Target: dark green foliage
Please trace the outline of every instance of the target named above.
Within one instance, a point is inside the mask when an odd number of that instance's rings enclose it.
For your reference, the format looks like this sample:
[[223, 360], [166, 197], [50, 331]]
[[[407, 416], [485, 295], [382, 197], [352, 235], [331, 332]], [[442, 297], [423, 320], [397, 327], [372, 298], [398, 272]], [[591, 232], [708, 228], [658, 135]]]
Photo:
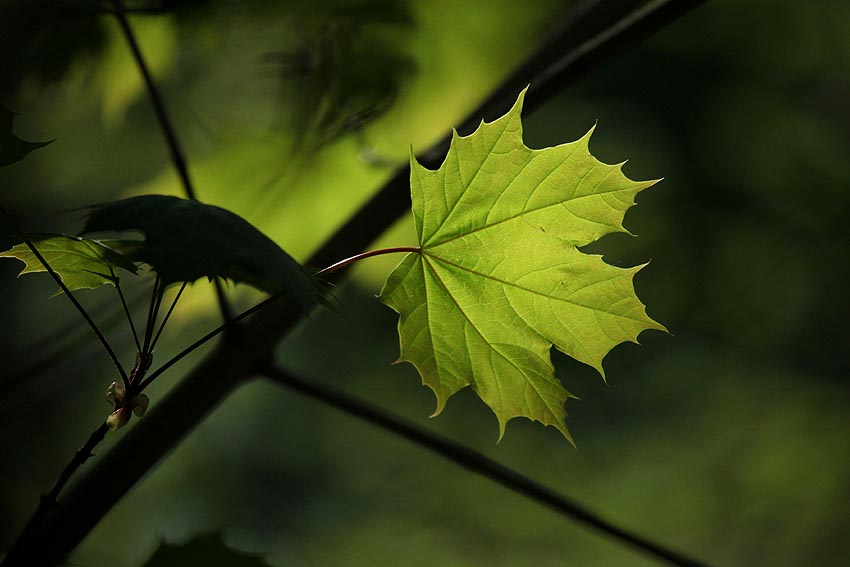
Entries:
[[59, 2], [46, 0], [0, 1], [0, 97], [6, 98], [14, 95], [25, 81], [31, 86], [60, 80], [79, 54], [94, 54], [104, 43], [104, 34], [99, 21], [100, 13], [97, 2]]
[[288, 88], [293, 88], [298, 105], [293, 126], [300, 143], [313, 148], [333, 141], [347, 133], [358, 130], [387, 111], [395, 100], [404, 81], [414, 69], [413, 61], [402, 50], [397, 37], [413, 28], [413, 18], [409, 4], [396, 0], [350, 0], [345, 2], [319, 3], [309, 2], [303, 7], [294, 4], [292, 9], [296, 18], [306, 29], [303, 37], [295, 48], [268, 54], [266, 60], [274, 66]]
[[185, 567], [195, 565], [201, 565], [209, 567], [220, 565], [230, 567], [268, 567], [268, 563], [263, 560], [260, 555], [236, 551], [227, 546], [220, 533], [213, 533], [198, 536], [184, 545], [174, 545], [163, 542], [143, 567]]
[[269, 293], [284, 292], [302, 308], [307, 309], [315, 303], [319, 289], [317, 281], [280, 247], [241, 217], [222, 208], [176, 197], [159, 195], [146, 195], [92, 206], [82, 233], [104, 232], [139, 231], [145, 235], [144, 243], [130, 257], [148, 264], [161, 276], [164, 285], [180, 282], [192, 282], [203, 277], [210, 278], [221, 277], [248, 284]]
[[0, 167], [6, 166], [21, 160], [28, 154], [36, 149], [46, 146], [52, 142], [30, 142], [23, 140], [15, 135], [12, 131], [14, 117], [18, 115], [4, 106], [0, 105]]

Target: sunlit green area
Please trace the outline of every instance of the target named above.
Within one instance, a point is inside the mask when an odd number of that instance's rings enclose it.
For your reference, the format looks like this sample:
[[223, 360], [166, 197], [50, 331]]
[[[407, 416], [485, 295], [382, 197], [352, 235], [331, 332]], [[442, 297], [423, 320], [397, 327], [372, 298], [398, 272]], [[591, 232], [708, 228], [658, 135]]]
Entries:
[[[395, 314], [373, 298], [399, 257], [386, 256], [363, 263], [335, 292], [341, 312], [317, 311], [279, 347], [277, 362], [308, 377], [336, 385], [484, 453], [574, 498], [611, 520], [714, 565], [843, 565], [850, 556], [849, 332], [850, 200], [850, 6], [838, 1], [803, 3], [714, 0], [600, 67], [525, 120], [525, 142], [534, 149], [577, 139], [597, 124], [590, 150], [607, 164], [629, 160], [623, 170], [634, 180], [665, 178], [643, 194], [625, 221], [634, 236], [612, 235], [588, 248], [618, 267], [651, 262], [635, 280], [650, 315], [671, 331], [641, 334], [641, 345], [618, 346], [605, 360], [607, 383], [592, 369], [553, 352], [564, 387], [582, 399], [566, 403], [575, 449], [554, 429], [514, 419], [499, 444], [496, 417], [469, 390], [452, 397], [442, 415], [428, 420], [436, 401], [410, 365], [399, 365]], [[389, 178], [396, 167], [459, 123], [570, 12], [563, 2], [284, 2], [180, 2], [160, 15], [133, 15], [132, 22], [183, 143], [200, 198], [239, 213], [302, 261]], [[277, 566], [457, 565], [461, 566], [652, 565], [650, 560], [396, 437], [268, 382], [255, 381], [240, 388], [122, 500], [71, 557], [73, 565], [142, 566], [164, 541], [174, 545], [219, 532], [225, 546]], [[0, 173], [0, 199], [29, 230], [73, 233], [81, 228], [79, 207], [142, 193], [182, 194], [145, 92], [114, 17], [43, 2], [0, 2], [0, 102], [19, 113], [15, 131], [26, 140], [56, 141]], [[103, 394], [114, 377], [108, 360], [46, 275], [15, 278], [21, 265], [2, 259], [0, 407], [0, 547], [5, 550], [66, 461], [110, 411]], [[155, 357], [162, 362], [219, 322], [210, 286], [200, 281], [181, 300]], [[103, 288], [79, 293], [128, 363], [135, 352], [113, 290]], [[416, 241], [407, 215], [373, 246], [410, 245]], [[154, 405], [203, 352], [176, 366], [149, 391]], [[127, 279], [127, 295], [142, 318], [151, 277]], [[261, 295], [231, 285], [236, 305], [247, 308]], [[3, 250], [15, 243], [10, 227], [2, 227]], [[101, 454], [124, 435], [124, 430], [108, 437]]]

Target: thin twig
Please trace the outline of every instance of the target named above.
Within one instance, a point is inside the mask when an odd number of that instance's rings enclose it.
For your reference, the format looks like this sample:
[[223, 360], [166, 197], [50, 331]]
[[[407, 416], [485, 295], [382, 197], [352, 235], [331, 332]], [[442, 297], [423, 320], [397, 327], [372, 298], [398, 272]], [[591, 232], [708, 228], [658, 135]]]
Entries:
[[115, 286], [121, 302], [123, 310], [132, 332], [136, 347], [138, 352], [141, 352], [141, 346], [136, 328], [127, 303], [119, 283], [116, 279]]
[[214, 277], [213, 283], [219, 305], [219, 309], [223, 320], [226, 322], [230, 321], [233, 317], [232, 309], [226, 295], [223, 284], [222, 278]]
[[112, 361], [126, 387], [129, 383], [127, 374], [120, 362], [117, 355], [97, 325], [85, 309], [79, 302], [57, 273], [56, 273], [23, 230], [7, 210], [0, 203], [0, 211], [23, 241], [64, 293], [64, 294], [72, 303], [97, 337]]
[[[177, 172], [187, 198], [193, 200], [198, 200], [189, 172], [187, 163], [171, 121], [166, 110], [165, 104], [153, 78], [125, 12], [125, 8], [121, 0], [111, 0], [114, 7], [114, 15], [118, 21], [145, 84], [158, 122], [169, 150], [171, 160]], [[221, 314], [225, 322], [232, 318], [232, 311], [219, 277], [214, 279], [214, 285]]]
[[521, 495], [534, 500], [565, 516], [654, 558], [680, 567], [704, 567], [704, 563], [688, 557], [616, 525], [555, 491], [536, 482], [520, 473], [452, 440], [427, 430], [410, 421], [392, 414], [384, 409], [329, 385], [305, 379], [285, 370], [275, 367], [263, 369], [263, 374], [275, 382], [364, 421], [371, 423], [452, 461], [466, 469], [477, 473]]
[[151, 351], [151, 341], [163, 295], [164, 289], [161, 276], [157, 275], [154, 281], [145, 328], [145, 333], [143, 345], [140, 354], [147, 356]]
[[[27, 355], [23, 357], [30, 363], [15, 374], [4, 376], [0, 384], [0, 401], [7, 398], [10, 394], [31, 381], [39, 379], [58, 362], [88, 346], [91, 333], [88, 327], [81, 327], [74, 321], [59, 327], [26, 348]], [[93, 319], [99, 319], [99, 327], [105, 332], [116, 327], [126, 317], [121, 307], [116, 306], [111, 302], [103, 302], [88, 310]], [[135, 289], [134, 295], [127, 298], [128, 307], [139, 306], [148, 294]]]
[[252, 315], [275, 303], [285, 295], [283, 291], [270, 296], [258, 304], [235, 316], [223, 324], [209, 332], [181, 351], [159, 367], [140, 383], [135, 392], [141, 393], [157, 378], [163, 374], [174, 365], [197, 349], [235, 324]]
[[[147, 377], [137, 388], [137, 392], [141, 393], [147, 386], [171, 367], [210, 340], [233, 325], [273, 304], [285, 296], [286, 292], [279, 292], [270, 296], [261, 302], [233, 317], [228, 321], [209, 332], [175, 355]], [[367, 258], [387, 254], [411, 252], [418, 252], [420, 248], [410, 247], [395, 247], [393, 248], [379, 249], [355, 255], [335, 263], [315, 273], [316, 276], [327, 276], [344, 269], [354, 263]]]
[[90, 458], [94, 456], [92, 452], [97, 445], [102, 441], [109, 430], [108, 426], [105, 422], [92, 432], [84, 445], [77, 451], [72, 459], [62, 471], [54, 484], [45, 496], [50, 506], [55, 506], [59, 495], [76, 470], [86, 462]]
[[[47, 516], [59, 503], [58, 498], [64, 488], [79, 468], [90, 458], [94, 456], [93, 450], [104, 439], [110, 428], [106, 421], [92, 432], [87, 440], [66, 465], [49, 491], [40, 498], [37, 508], [29, 519], [4, 560], [3, 565], [14, 564], [16, 554], [27, 545]], [[143, 378], [148, 366], [150, 359], [145, 357], [140, 351], [130, 375], [128, 384], [132, 384]], [[127, 392], [133, 391], [132, 387], [128, 387]]]
[[37, 531], [50, 511], [58, 505], [58, 496], [73, 475], [90, 457], [95, 456], [92, 452], [97, 445], [102, 441], [109, 430], [108, 426], [105, 422], [92, 432], [86, 442], [74, 455], [70, 462], [68, 462], [49, 491], [41, 496], [37, 507], [13, 545], [8, 551], [4, 564], [12, 565], [20, 559], [16, 556], [28, 545], [32, 543]]
[[161, 323], [150, 345], [150, 349], [152, 352], [170, 317], [188, 283], [183, 282]]
[[170, 153], [171, 160], [176, 169], [188, 198], [192, 200], [197, 200], [196, 193], [188, 171], [187, 163], [168, 115], [162, 98], [150, 72], [134, 33], [127, 18], [122, 0], [111, 0], [115, 9], [114, 14], [120, 25], [123, 33], [145, 84], [155, 113]]

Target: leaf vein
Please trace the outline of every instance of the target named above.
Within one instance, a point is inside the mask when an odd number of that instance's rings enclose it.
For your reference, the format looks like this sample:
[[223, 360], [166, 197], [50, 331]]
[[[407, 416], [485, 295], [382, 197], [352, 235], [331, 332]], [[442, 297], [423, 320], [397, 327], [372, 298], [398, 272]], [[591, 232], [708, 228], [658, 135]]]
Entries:
[[[441, 257], [428, 253], [423, 254], [428, 257], [461, 270], [495, 282], [505, 286], [512, 287], [531, 294], [562, 302], [593, 311], [605, 311], [602, 309], [571, 300], [567, 297], [554, 297], [545, 293], [498, 278], [492, 276], [466, 267]], [[633, 320], [637, 322], [643, 322], [642, 320], [625, 314], [611, 314], [615, 316]]]
[[566, 206], [567, 203], [573, 203], [582, 199], [630, 191], [634, 189], [631, 187], [625, 187], [597, 193], [592, 193], [571, 198], [566, 200], [548, 204], [515, 214], [489, 225], [485, 225], [436, 243], [426, 244], [422, 245], [423, 249], [433, 250], [433, 249], [451, 242], [514, 220], [525, 215], [535, 213], [550, 208], [561, 206], [566, 210], [578, 218], [597, 224], [605, 225], [605, 223], [582, 217], [573, 213]]

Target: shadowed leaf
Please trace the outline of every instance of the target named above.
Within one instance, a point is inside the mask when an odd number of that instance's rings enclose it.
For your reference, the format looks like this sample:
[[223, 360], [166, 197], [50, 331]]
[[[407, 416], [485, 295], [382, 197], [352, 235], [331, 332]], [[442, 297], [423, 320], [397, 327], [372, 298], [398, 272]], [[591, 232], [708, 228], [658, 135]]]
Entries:
[[244, 567], [269, 567], [268, 563], [262, 559], [261, 555], [237, 551], [227, 546], [220, 534], [214, 533], [198, 536], [184, 545], [177, 545], [162, 543], [160, 546], [143, 567], [184, 567], [196, 565], [211, 566]]
[[43, 142], [30, 142], [23, 140], [15, 135], [12, 131], [14, 118], [17, 114], [0, 104], [0, 167], [6, 166], [21, 160], [34, 150], [46, 146], [53, 141]]
[[131, 256], [150, 265], [164, 281], [165, 285], [177, 282], [192, 282], [202, 277], [211, 278], [220, 277], [251, 285], [269, 293], [284, 292], [305, 310], [315, 303], [319, 289], [316, 280], [279, 246], [241, 217], [222, 208], [176, 197], [157, 195], [146, 195], [92, 206], [82, 233], [109, 231], [139, 231], [145, 235], [145, 240]]

